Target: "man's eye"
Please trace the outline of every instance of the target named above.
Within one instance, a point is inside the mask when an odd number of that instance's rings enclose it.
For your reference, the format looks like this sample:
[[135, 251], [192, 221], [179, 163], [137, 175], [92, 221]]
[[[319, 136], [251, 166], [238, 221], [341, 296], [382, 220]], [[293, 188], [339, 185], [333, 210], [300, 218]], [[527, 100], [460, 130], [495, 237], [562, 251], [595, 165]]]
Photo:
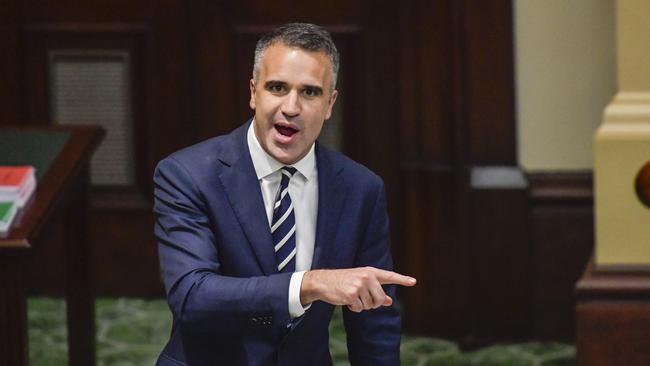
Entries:
[[303, 92], [306, 96], [311, 97], [313, 97], [319, 95], [318, 91], [314, 89], [308, 88], [303, 91]]
[[269, 89], [273, 92], [278, 92], [278, 93], [283, 91], [283, 89], [284, 89], [282, 85], [277, 84], [275, 85], [271, 85]]

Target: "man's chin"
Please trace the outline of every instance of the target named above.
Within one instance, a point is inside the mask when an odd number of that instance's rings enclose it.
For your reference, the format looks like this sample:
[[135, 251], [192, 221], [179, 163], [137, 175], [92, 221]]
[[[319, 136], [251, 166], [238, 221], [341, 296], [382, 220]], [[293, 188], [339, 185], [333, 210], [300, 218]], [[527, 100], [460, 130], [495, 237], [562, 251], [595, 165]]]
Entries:
[[272, 151], [268, 152], [274, 159], [286, 165], [291, 165], [298, 161], [300, 154], [297, 153], [290, 148], [280, 147], [274, 144]]

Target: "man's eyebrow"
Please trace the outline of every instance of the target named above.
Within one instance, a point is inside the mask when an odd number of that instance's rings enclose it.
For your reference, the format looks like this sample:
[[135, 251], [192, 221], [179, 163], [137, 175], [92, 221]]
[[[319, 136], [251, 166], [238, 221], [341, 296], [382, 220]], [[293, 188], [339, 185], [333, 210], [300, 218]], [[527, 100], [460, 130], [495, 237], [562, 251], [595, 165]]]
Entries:
[[274, 80], [270, 80], [265, 82], [264, 86], [267, 87], [278, 85], [287, 85], [287, 83], [282, 81]]
[[304, 85], [303, 89], [309, 89], [313, 90], [318, 93], [323, 93], [323, 88], [320, 86], [316, 85], [312, 85], [306, 84], [308, 85]]

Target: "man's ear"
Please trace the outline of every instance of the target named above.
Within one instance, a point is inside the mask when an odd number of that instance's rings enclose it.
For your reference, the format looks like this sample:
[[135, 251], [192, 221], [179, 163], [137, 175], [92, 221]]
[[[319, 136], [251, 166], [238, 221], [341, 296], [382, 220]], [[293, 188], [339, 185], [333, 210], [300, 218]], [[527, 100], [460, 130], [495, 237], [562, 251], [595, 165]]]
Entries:
[[334, 105], [337, 98], [338, 92], [337, 90], [333, 90], [333, 91], [329, 97], [328, 104], [328, 109], [325, 118], [325, 120], [329, 119], [331, 116], [332, 110]]
[[249, 87], [250, 85], [250, 96], [249, 105], [252, 110], [255, 110], [255, 98], [256, 88], [255, 81], [252, 77], [250, 80]]

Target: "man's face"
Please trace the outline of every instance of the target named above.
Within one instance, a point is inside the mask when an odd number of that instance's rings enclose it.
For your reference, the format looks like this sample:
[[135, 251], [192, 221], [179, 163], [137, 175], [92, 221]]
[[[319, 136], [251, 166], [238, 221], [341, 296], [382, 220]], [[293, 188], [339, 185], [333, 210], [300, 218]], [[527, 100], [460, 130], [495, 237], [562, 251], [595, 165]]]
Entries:
[[305, 156], [320, 133], [325, 120], [329, 118], [337, 95], [337, 91], [331, 91], [332, 79], [332, 66], [328, 56], [323, 52], [310, 52], [298, 48], [288, 47], [279, 42], [268, 47], [263, 54], [257, 78], [250, 81], [250, 106], [255, 112], [254, 130], [257, 138], [265, 151], [281, 163], [289, 165], [298, 161]]

